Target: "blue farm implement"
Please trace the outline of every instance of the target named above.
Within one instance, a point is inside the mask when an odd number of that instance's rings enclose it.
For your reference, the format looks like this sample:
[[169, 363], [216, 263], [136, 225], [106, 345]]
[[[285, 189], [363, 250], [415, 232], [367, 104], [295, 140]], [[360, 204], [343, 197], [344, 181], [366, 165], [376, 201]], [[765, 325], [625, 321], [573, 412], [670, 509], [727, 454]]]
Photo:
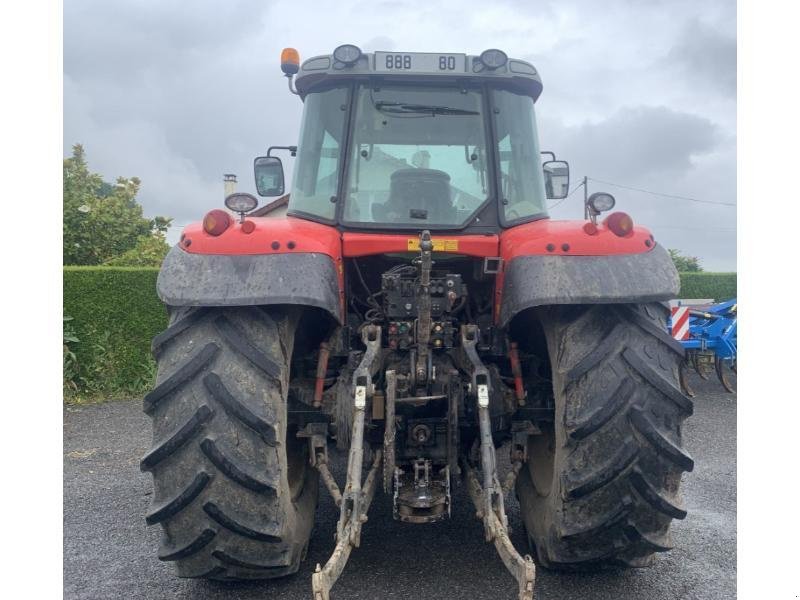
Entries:
[[670, 326], [672, 335], [682, 344], [686, 352], [686, 357], [680, 371], [680, 382], [688, 396], [695, 396], [687, 381], [687, 370], [693, 368], [701, 378], [707, 380], [712, 369], [716, 372], [718, 378], [727, 392], [734, 393], [735, 389], [728, 372], [736, 373], [737, 363], [737, 309], [736, 298], [721, 303], [704, 306], [673, 306]]

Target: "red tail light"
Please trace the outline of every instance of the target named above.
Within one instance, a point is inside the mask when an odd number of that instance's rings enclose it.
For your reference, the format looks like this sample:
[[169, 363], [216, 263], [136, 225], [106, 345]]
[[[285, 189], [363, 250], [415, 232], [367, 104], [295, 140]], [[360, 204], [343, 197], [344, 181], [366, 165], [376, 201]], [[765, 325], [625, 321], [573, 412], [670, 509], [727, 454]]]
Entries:
[[614, 212], [605, 219], [604, 224], [616, 235], [620, 237], [628, 236], [633, 230], [634, 223], [631, 217], [627, 213], [621, 212]]
[[230, 215], [225, 211], [218, 209], [214, 209], [206, 214], [203, 220], [203, 228], [208, 235], [218, 236], [228, 229], [232, 221]]

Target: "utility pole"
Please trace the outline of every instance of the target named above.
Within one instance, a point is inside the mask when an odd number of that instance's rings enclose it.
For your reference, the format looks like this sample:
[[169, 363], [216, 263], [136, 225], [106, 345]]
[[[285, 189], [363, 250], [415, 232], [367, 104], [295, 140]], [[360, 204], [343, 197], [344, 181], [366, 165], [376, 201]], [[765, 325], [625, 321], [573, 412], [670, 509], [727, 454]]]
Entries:
[[584, 176], [582, 185], [584, 189], [584, 219], [589, 219], [588, 208], [588, 196], [587, 183], [588, 177]]

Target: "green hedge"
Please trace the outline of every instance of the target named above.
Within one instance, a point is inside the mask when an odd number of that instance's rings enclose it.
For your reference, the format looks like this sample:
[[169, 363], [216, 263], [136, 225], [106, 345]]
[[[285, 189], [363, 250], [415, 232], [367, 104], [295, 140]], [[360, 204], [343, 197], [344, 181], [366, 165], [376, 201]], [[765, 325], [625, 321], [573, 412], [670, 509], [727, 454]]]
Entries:
[[94, 267], [63, 267], [64, 315], [73, 318], [64, 325], [71, 328], [79, 342], [68, 344], [75, 357], [72, 380], [75, 385], [64, 387], [70, 395], [85, 396], [116, 396], [139, 393], [149, 388], [154, 380], [155, 366], [150, 353], [150, 340], [167, 326], [167, 312], [155, 293], [158, 268]]
[[724, 301], [737, 297], [737, 273], [728, 273], [692, 272], [690, 273], [680, 273], [681, 286], [679, 297], [688, 299], [711, 298], [717, 301]]

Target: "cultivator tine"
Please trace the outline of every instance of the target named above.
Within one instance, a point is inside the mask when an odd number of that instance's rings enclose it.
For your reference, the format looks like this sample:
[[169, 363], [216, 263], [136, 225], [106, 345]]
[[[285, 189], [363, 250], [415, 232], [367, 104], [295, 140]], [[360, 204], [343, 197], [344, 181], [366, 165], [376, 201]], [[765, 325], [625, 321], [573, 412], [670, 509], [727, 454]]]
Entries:
[[708, 380], [709, 378], [708, 372], [705, 370], [705, 366], [698, 353], [699, 352], [695, 351], [691, 353], [691, 357], [692, 365], [697, 374], [704, 380]]
[[726, 391], [730, 393], [735, 393], [735, 389], [732, 384], [726, 372], [727, 367], [724, 360], [718, 356], [715, 359], [715, 368], [717, 376], [720, 382]]

